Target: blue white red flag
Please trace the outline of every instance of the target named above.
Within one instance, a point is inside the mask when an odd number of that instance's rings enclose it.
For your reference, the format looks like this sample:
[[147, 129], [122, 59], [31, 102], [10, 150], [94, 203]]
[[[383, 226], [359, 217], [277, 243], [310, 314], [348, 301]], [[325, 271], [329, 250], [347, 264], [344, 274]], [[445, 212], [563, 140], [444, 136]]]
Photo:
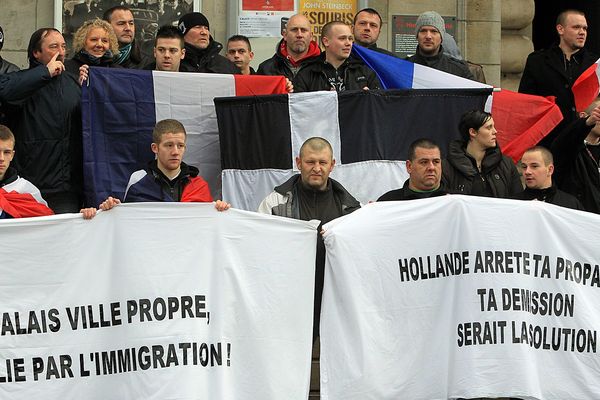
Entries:
[[[486, 109], [492, 113], [498, 133], [498, 142], [504, 154], [518, 161], [526, 149], [534, 145], [556, 127], [562, 119], [562, 113], [552, 98], [522, 94], [503, 89], [493, 94], [491, 104], [486, 104]], [[491, 88], [491, 86], [443, 72], [355, 45], [352, 51], [376, 72], [384, 88], [411, 89], [468, 88]], [[598, 81], [594, 70], [593, 75], [596, 87], [594, 99], [597, 94]]]
[[285, 78], [272, 76], [251, 76], [216, 74], [182, 73], [120, 69], [90, 68], [88, 84], [83, 87], [82, 101], [84, 169], [85, 196], [89, 205], [96, 205], [111, 195], [122, 199], [130, 176], [134, 171], [144, 168], [155, 155], [151, 152], [152, 130], [157, 121], [169, 118], [177, 119], [185, 126], [187, 133], [187, 148], [184, 161], [199, 168], [202, 176], [206, 178], [215, 197], [220, 197], [220, 164], [218, 131], [213, 99], [218, 96], [231, 96], [285, 93]]

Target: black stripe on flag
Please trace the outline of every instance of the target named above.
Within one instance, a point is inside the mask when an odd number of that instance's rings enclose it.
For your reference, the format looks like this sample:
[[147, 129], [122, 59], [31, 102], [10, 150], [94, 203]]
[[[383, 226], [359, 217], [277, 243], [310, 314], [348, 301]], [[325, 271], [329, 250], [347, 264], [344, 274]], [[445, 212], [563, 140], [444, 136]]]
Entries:
[[[343, 92], [338, 97], [338, 121], [341, 139], [341, 164], [372, 160], [406, 160], [408, 145], [416, 139], [424, 137], [432, 139], [439, 144], [444, 154], [449, 142], [459, 137], [457, 125], [462, 114], [469, 110], [483, 108], [492, 89], [418, 89], [412, 90], [364, 91]], [[215, 98], [215, 102], [220, 136], [221, 164], [223, 169], [260, 169], [265, 168], [292, 169], [292, 150], [288, 95], [270, 95], [266, 96]], [[314, 106], [317, 111], [320, 105], [316, 100]]]
[[287, 169], [291, 168], [292, 152], [288, 106], [288, 95], [267, 95], [269, 96], [234, 97], [214, 98], [220, 138], [221, 164], [223, 169], [259, 169], [264, 168]]
[[488, 96], [492, 93], [490, 89], [457, 89], [447, 90], [427, 89], [411, 90], [367, 91], [361, 93], [343, 92], [338, 96], [339, 108], [339, 121], [342, 145], [341, 152], [341, 162], [345, 164], [369, 160], [406, 160], [408, 147], [415, 139], [426, 138], [434, 140], [440, 147], [444, 155], [450, 141], [459, 138], [458, 123], [462, 114], [466, 111], [476, 109], [483, 110]]

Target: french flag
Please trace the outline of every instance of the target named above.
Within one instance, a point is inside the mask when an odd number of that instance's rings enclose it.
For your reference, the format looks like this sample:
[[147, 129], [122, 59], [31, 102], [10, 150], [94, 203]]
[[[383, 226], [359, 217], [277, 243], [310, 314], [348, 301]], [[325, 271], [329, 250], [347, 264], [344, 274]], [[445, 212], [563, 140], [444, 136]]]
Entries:
[[89, 73], [89, 79], [82, 92], [83, 147], [84, 163], [84, 189], [88, 205], [97, 205], [109, 196], [115, 196], [122, 199], [130, 176], [134, 171], [144, 168], [154, 156], [150, 149], [153, 129], [157, 121], [169, 118], [179, 120], [185, 126], [187, 133], [187, 148], [184, 161], [199, 168], [200, 174], [207, 180], [215, 198], [220, 198], [220, 177], [221, 165], [219, 151], [219, 138], [214, 103], [214, 97], [259, 95], [285, 93], [285, 77], [189, 73], [97, 68], [91, 67]]
[[[491, 103], [486, 104], [486, 109], [492, 113], [498, 133], [497, 138], [503, 153], [517, 162], [526, 149], [535, 145], [555, 127], [563, 118], [560, 110], [553, 100], [544, 97], [522, 94], [503, 89], [493, 93]], [[360, 58], [372, 69], [376, 72], [384, 88], [413, 89], [468, 88], [491, 88], [491, 86], [463, 78], [381, 53], [354, 44], [352, 52]]]
[[572, 91], [574, 95], [576, 110], [579, 112], [583, 111], [597, 98], [600, 91], [600, 70], [598, 69], [599, 59], [582, 73], [575, 82], [572, 87]]
[[382, 83], [384, 89], [448, 89], [459, 88], [492, 89], [492, 86], [464, 78], [428, 67], [417, 64], [365, 48], [359, 45], [353, 44], [352, 53], [360, 58], [373, 70], [374, 70]]
[[49, 208], [46, 202], [42, 197], [38, 188], [24, 178], [19, 178], [14, 181], [0, 188], [0, 219], [13, 218], [21, 218], [43, 216], [54, 215], [53, 211]]

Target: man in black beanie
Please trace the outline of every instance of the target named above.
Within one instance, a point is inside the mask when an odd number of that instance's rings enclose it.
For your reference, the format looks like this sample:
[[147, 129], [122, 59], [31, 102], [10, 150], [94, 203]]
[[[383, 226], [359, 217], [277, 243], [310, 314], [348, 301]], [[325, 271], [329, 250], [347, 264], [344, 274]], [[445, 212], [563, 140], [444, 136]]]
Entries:
[[[19, 69], [16, 65], [11, 63], [6, 60], [4, 60], [0, 55], [0, 74], [4, 74], [16, 71], [20, 70]], [[0, 25], [0, 50], [2, 49], [4, 42], [4, 35], [2, 27]]]
[[216, 73], [229, 74], [237, 74], [241, 73], [238, 67], [219, 53], [223, 47], [222, 44], [215, 41], [210, 34], [209, 27], [209, 20], [201, 13], [197, 12], [193, 12], [184, 15], [179, 20], [178, 27], [184, 36], [186, 55], [182, 61], [180, 67], [180, 71], [191, 72]]

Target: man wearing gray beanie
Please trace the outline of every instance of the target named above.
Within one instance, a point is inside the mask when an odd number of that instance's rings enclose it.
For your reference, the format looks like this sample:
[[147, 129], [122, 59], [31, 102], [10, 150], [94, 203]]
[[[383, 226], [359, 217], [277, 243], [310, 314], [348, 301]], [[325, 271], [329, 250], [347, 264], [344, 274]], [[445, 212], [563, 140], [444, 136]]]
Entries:
[[[19, 67], [5, 60], [0, 56], [0, 74], [4, 74], [17, 71], [19, 70]], [[5, 39], [3, 30], [1, 26], [0, 27], [0, 50], [2, 49], [4, 42]]]
[[223, 47], [222, 44], [215, 41], [210, 34], [208, 20], [201, 12], [193, 12], [184, 15], [179, 19], [178, 28], [184, 36], [186, 54], [180, 65], [180, 71], [189, 72], [215, 73], [230, 74], [240, 74], [241, 72], [239, 68], [225, 57], [219, 54]]
[[446, 34], [445, 23], [442, 17], [436, 11], [426, 11], [419, 16], [416, 22], [415, 34], [417, 38], [418, 44], [415, 54], [408, 58], [409, 61], [465, 78], [474, 80], [473, 76], [465, 62], [452, 57], [444, 53], [442, 45], [444, 35]]

